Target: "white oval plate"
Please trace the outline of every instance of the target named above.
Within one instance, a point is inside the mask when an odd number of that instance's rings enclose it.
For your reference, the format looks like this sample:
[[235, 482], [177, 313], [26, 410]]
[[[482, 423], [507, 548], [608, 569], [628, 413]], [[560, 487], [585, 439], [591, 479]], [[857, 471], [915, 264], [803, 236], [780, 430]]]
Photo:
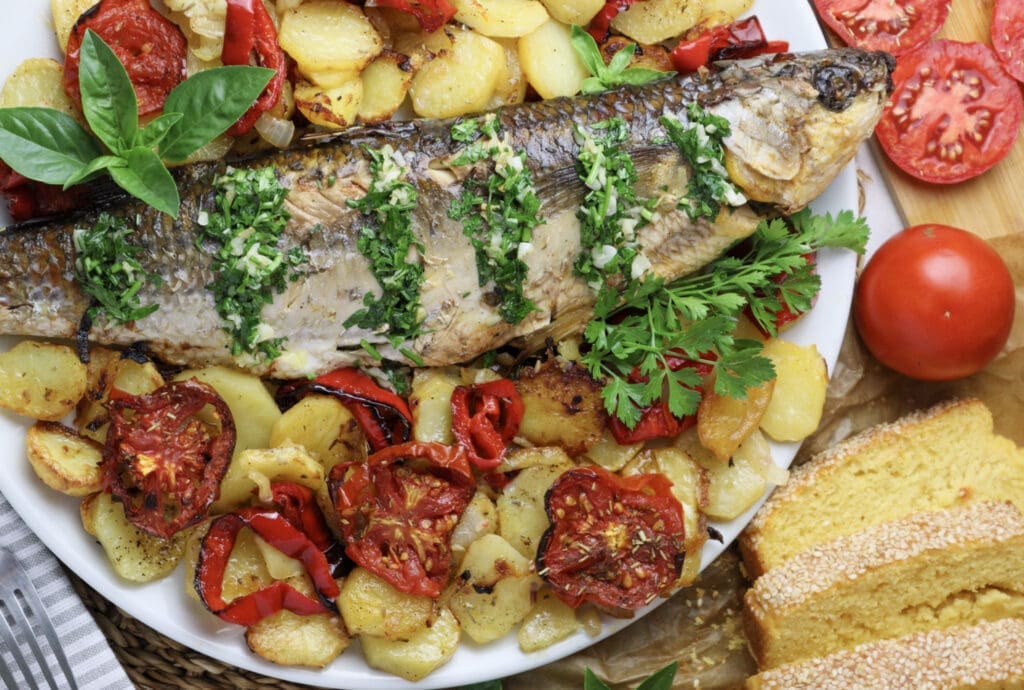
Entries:
[[[332, 688], [398, 690], [452, 687], [512, 675], [559, 659], [598, 641], [582, 632], [543, 651], [527, 654], [520, 651], [513, 635], [482, 647], [464, 641], [452, 660], [419, 683], [411, 683], [367, 667], [356, 644], [323, 671], [281, 666], [261, 660], [246, 648], [242, 628], [221, 622], [186, 595], [182, 576], [178, 572], [161, 581], [141, 586], [125, 583], [114, 573], [100, 547], [81, 527], [77, 501], [50, 490], [37, 479], [23, 455], [26, 420], [0, 412], [0, 446], [8, 457], [0, 490], [39, 538], [76, 574], [115, 605], [166, 636], [225, 663], [284, 680]], [[849, 251], [822, 251], [819, 266], [823, 281], [817, 307], [786, 334], [786, 338], [803, 344], [815, 343], [831, 369], [837, 359], [847, 321], [856, 266], [855, 256]], [[49, 0], [21, 0], [17, 11], [0, 24], [0, 83], [25, 57], [58, 55], [51, 27]], [[789, 40], [792, 51], [824, 49], [826, 45], [807, 0], [756, 0], [752, 12], [758, 15], [768, 38]], [[851, 164], [813, 205], [818, 213], [857, 208], [856, 176]], [[724, 535], [724, 543], [708, 542], [702, 554], [704, 564], [712, 562], [739, 533], [755, 512], [756, 506], [734, 521], [713, 524]], [[775, 463], [787, 468], [800, 444], [774, 444]], [[625, 627], [630, 621], [607, 619], [601, 638]], [[0, 348], [8, 349], [15, 340], [0, 337]], [[1, 209], [0, 222], [7, 223], [6, 209]]]

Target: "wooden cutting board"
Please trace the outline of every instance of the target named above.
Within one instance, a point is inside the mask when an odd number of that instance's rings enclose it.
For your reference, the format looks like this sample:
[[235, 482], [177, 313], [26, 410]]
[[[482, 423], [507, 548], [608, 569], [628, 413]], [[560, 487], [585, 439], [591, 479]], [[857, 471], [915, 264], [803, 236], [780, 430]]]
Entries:
[[[938, 222], [967, 229], [986, 237], [995, 237], [1024, 231], [1024, 131], [1010, 154], [999, 164], [981, 176], [956, 185], [934, 185], [921, 182], [909, 176], [890, 163], [884, 153], [875, 144], [875, 154], [890, 190], [908, 225], [930, 222]], [[951, 14], [938, 37], [967, 41], [977, 41], [989, 44], [989, 28], [994, 0], [952, 0]]]

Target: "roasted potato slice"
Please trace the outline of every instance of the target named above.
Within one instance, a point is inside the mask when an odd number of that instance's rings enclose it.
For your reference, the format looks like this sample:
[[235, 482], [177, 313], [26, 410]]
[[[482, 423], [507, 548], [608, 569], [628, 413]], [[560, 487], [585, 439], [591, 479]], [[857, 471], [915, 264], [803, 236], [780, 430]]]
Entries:
[[24, 340], [19, 342], [9, 350], [0, 354], [0, 406], [24, 416], [42, 420], [53, 421], [59, 420], [73, 410], [86, 391], [87, 383], [87, 370], [73, 350], [68, 346]]
[[102, 448], [97, 442], [81, 436], [72, 429], [56, 422], [41, 421], [31, 426], [26, 435], [26, 450], [28, 459], [36, 474], [47, 486], [68, 495], [83, 496], [100, 491], [102, 487], [102, 478], [100, 467], [102, 460]]
[[525, 412], [518, 434], [536, 446], [560, 446], [570, 455], [579, 455], [599, 441], [605, 428], [607, 416], [601, 396], [601, 384], [595, 381], [581, 365], [552, 358], [536, 368], [527, 368], [521, 371], [516, 386], [523, 400]]
[[6, 80], [0, 93], [0, 107], [27, 107], [36, 106], [54, 109], [70, 115], [81, 122], [83, 118], [63, 89], [63, 66], [55, 60], [47, 58], [29, 58], [19, 64]]
[[605, 0], [541, 0], [544, 4], [552, 18], [563, 24], [586, 26], [605, 4]]
[[331, 130], [341, 130], [355, 123], [357, 115], [363, 96], [363, 81], [356, 77], [337, 86], [330, 88], [324, 88], [305, 82], [298, 83], [294, 89], [296, 108], [313, 124]]
[[535, 558], [541, 537], [550, 525], [545, 508], [545, 497], [547, 492], [558, 477], [574, 465], [562, 464], [560, 465], [538, 465], [523, 470], [504, 488], [496, 503], [500, 528], [498, 533], [523, 556], [529, 559]]
[[572, 96], [579, 92], [583, 81], [591, 75], [581, 61], [571, 42], [571, 32], [568, 26], [552, 19], [544, 23], [534, 31], [520, 38], [518, 44], [518, 51], [520, 63], [529, 83], [542, 98], [547, 99], [563, 96]]
[[371, 123], [380, 122], [390, 119], [399, 108], [405, 99], [416, 69], [416, 61], [400, 53], [385, 50], [358, 75], [362, 82], [362, 97], [356, 113], [360, 121]]
[[354, 635], [368, 635], [393, 640], [407, 640], [426, 627], [435, 615], [434, 601], [428, 597], [401, 592], [389, 583], [365, 569], [356, 567], [344, 580], [338, 600], [340, 613], [349, 632]]
[[334, 465], [343, 462], [356, 462], [366, 458], [366, 440], [361, 428], [349, 410], [335, 397], [324, 395], [308, 395], [284, 412], [272, 426], [268, 443], [269, 447], [300, 446], [329, 472]]
[[703, 445], [714, 453], [719, 460], [726, 461], [752, 432], [757, 429], [765, 414], [774, 389], [775, 381], [773, 380], [756, 387], [748, 389], [745, 397], [741, 399], [718, 395], [710, 386], [703, 396], [698, 410], [697, 421], [698, 434]]
[[274, 481], [288, 481], [300, 484], [316, 491], [324, 489], [325, 468], [299, 446], [284, 446], [276, 448], [247, 449], [235, 455], [221, 483], [220, 496], [212, 508], [213, 513], [227, 512], [249, 504], [257, 494], [266, 499], [270, 499], [270, 483]]
[[769, 436], [778, 441], [798, 441], [805, 438], [817, 429], [823, 412], [828, 383], [827, 365], [815, 345], [803, 346], [777, 338], [767, 341], [763, 354], [773, 361], [777, 376], [775, 386], [760, 426]]
[[460, 626], [452, 612], [444, 607], [440, 607], [438, 614], [428, 627], [421, 628], [407, 640], [389, 640], [385, 638], [364, 635], [359, 639], [367, 664], [373, 667], [412, 681], [420, 680], [447, 662], [456, 651], [460, 637]]
[[681, 34], [695, 25], [702, 16], [703, 0], [645, 0], [644, 2], [636, 3], [614, 17], [611, 23], [613, 29], [643, 44], [655, 44]]
[[235, 455], [252, 448], [267, 448], [271, 429], [282, 414], [262, 379], [252, 374], [222, 366], [212, 366], [201, 369], [184, 370], [176, 376], [173, 380], [184, 380], [194, 378], [211, 386], [227, 404], [235, 421], [236, 433]]
[[481, 34], [494, 38], [511, 38], [525, 35], [536, 29], [548, 19], [548, 13], [543, 4], [537, 0], [451, 0], [456, 10], [455, 19]]
[[494, 92], [497, 81], [505, 69], [505, 56], [503, 47], [493, 40], [476, 32], [447, 25], [440, 33], [446, 34], [452, 46], [438, 53], [421, 67], [413, 79], [409, 89], [409, 93], [414, 111], [422, 117], [441, 118], [451, 117], [483, 110]]
[[486, 534], [496, 533], [498, 528], [498, 514], [494, 502], [482, 491], [477, 491], [460, 518], [452, 532], [450, 539], [453, 563], [460, 563], [469, 545]]
[[98, 0], [51, 0], [50, 4], [54, 30], [59, 48], [65, 52], [72, 28], [83, 12], [96, 4]]
[[451, 398], [454, 390], [462, 383], [459, 370], [455, 367], [419, 368], [413, 374], [409, 404], [413, 417], [413, 436], [417, 441], [449, 444], [453, 443]]
[[570, 636], [581, 627], [576, 615], [576, 611], [561, 601], [549, 590], [545, 588], [538, 593], [534, 604], [524, 618], [517, 634], [517, 638], [520, 648], [525, 652], [540, 651]]
[[325, 613], [302, 616], [287, 610], [282, 610], [262, 619], [246, 629], [245, 638], [250, 649], [260, 657], [277, 664], [323, 668], [339, 656], [352, 641], [337, 615]]
[[383, 50], [383, 42], [379, 34], [360, 7], [351, 3], [332, 0], [310, 0], [284, 12], [281, 18], [278, 39], [281, 46], [296, 62], [301, 73], [336, 72], [357, 74]]

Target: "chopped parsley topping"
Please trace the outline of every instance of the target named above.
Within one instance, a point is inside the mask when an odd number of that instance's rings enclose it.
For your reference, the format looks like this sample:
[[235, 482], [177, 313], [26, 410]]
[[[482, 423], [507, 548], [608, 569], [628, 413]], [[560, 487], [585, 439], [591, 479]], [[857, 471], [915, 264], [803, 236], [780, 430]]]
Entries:
[[539, 215], [540, 202], [535, 189], [524, 151], [515, 152], [509, 144], [507, 135], [499, 139], [500, 124], [494, 114], [479, 118], [460, 121], [452, 127], [451, 134], [454, 141], [467, 143], [466, 147], [448, 162], [453, 166], [471, 165], [483, 161], [492, 161], [493, 169], [484, 181], [471, 175], [464, 182], [462, 195], [452, 203], [448, 213], [450, 218], [462, 222], [464, 234], [470, 239], [475, 251], [479, 286], [492, 285], [499, 313], [503, 320], [512, 325], [521, 321], [537, 306], [523, 294], [523, 287], [527, 277], [527, 266], [523, 259], [532, 249], [532, 230], [543, 222]]
[[693, 172], [688, 184], [687, 197], [679, 201], [679, 208], [685, 210], [691, 219], [716, 217], [722, 205], [740, 206], [748, 200], [729, 178], [724, 163], [724, 148], [721, 141], [730, 134], [730, 123], [724, 118], [708, 113], [696, 103], [688, 105], [686, 122], [670, 115], [663, 116], [660, 121], [667, 131], [668, 137], [677, 147], [690, 164]]
[[349, 205], [362, 213], [367, 222], [360, 229], [357, 247], [370, 263], [371, 271], [383, 291], [379, 297], [368, 291], [364, 298], [364, 308], [356, 312], [345, 321], [344, 326], [384, 331], [394, 347], [401, 343], [422, 333], [420, 326], [424, 317], [420, 301], [420, 291], [425, 271], [417, 256], [424, 248], [412, 233], [412, 212], [416, 208], [418, 197], [416, 190], [406, 179], [409, 171], [403, 157], [388, 144], [378, 150], [365, 149], [370, 159], [371, 184], [366, 194], [358, 200], [349, 200]]
[[274, 295], [283, 292], [288, 281], [298, 278], [297, 267], [305, 263], [306, 257], [298, 245], [285, 253], [278, 247], [289, 216], [283, 204], [287, 191], [279, 183], [272, 168], [230, 169], [216, 181], [215, 210], [208, 214], [200, 214], [198, 221], [203, 230], [197, 239], [198, 246], [207, 238], [218, 244], [212, 265], [216, 277], [210, 288], [214, 295], [217, 309], [232, 340], [232, 353], [258, 355], [273, 359], [279, 356], [284, 339], [275, 337], [271, 328], [261, 320], [262, 308], [272, 301]]
[[574, 271], [595, 290], [612, 289], [608, 284], [609, 277], [620, 275], [628, 282], [639, 279], [650, 267], [650, 261], [643, 255], [637, 239], [637, 230], [649, 222], [653, 214], [654, 199], [638, 199], [635, 192], [637, 176], [631, 156], [618, 145], [627, 138], [627, 128], [623, 118], [616, 117], [593, 124], [589, 129], [576, 128], [576, 136], [581, 148], [577, 160], [577, 172], [587, 191], [577, 215], [581, 222], [581, 252], [574, 264]]
[[[775, 377], [773, 364], [762, 355], [759, 341], [734, 339], [733, 333], [740, 313], [748, 306], [754, 319], [769, 332], [774, 331], [774, 316], [782, 302], [806, 311], [820, 288], [820, 278], [811, 271], [805, 256], [824, 247], [844, 247], [863, 253], [868, 231], [865, 221], [844, 210], [837, 218], [816, 216], [805, 210], [786, 220], [762, 221], [741, 255], [729, 254], [719, 257], [702, 271], [668, 283], [659, 277], [631, 283], [621, 296], [609, 290], [599, 294], [594, 317], [584, 330], [584, 340], [590, 347], [582, 359], [593, 377], [605, 380], [602, 396], [607, 410], [632, 429], [640, 419], [641, 409], [660, 399], [666, 390], [670, 412], [679, 418], [697, 411], [700, 378], [690, 366], [672, 372], [665, 358], [670, 355], [705, 363], [715, 369], [714, 390], [720, 395], [743, 399], [747, 390]], [[637, 370], [646, 380], [631, 375]]]
[[73, 241], [76, 254], [75, 271], [81, 290], [96, 301], [88, 310], [86, 316], [90, 321], [101, 313], [114, 323], [125, 323], [138, 320], [158, 310], [158, 304], [141, 305], [139, 291], [148, 283], [159, 287], [162, 283], [160, 277], [143, 269], [137, 258], [144, 248], [129, 243], [127, 239], [132, 232], [125, 220], [104, 212], [99, 215], [93, 228], [74, 228]]

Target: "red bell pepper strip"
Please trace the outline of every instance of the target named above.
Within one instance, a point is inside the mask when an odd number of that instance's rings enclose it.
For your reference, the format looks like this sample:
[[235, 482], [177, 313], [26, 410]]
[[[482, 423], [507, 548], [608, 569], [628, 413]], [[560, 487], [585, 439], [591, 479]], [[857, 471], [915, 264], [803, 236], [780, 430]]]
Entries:
[[[657, 438], [673, 438], [695, 424], [697, 419], [696, 414], [677, 417], [670, 412], [666, 395], [662, 399], [651, 404], [641, 410], [641, 417], [637, 424], [631, 429], [614, 415], [609, 417], [609, 429], [618, 444], [627, 445]], [[670, 354], [665, 357], [669, 370], [676, 371], [684, 367], [694, 368], [701, 377], [707, 376], [712, 371], [712, 365], [702, 362], [698, 362]], [[640, 374], [639, 369], [635, 369], [630, 373], [629, 382], [645, 382], [648, 378]], [[708, 353], [707, 358], [714, 357], [713, 353]]]
[[[194, 587], [204, 605], [213, 613], [225, 621], [247, 626], [252, 625], [265, 617], [283, 609], [302, 615], [333, 612], [337, 609], [332, 601], [340, 594], [325, 553], [307, 536], [293, 525], [286, 517], [277, 511], [258, 508], [246, 508], [220, 517], [213, 521], [201, 544], [194, 581]], [[243, 527], [249, 527], [259, 536], [286, 555], [301, 560], [312, 580], [318, 598], [307, 596], [283, 581], [276, 581], [261, 589], [228, 602], [223, 599], [222, 591], [224, 575], [238, 534]]]
[[456, 8], [447, 0], [377, 0], [369, 2], [366, 6], [374, 6], [394, 9], [415, 16], [424, 32], [432, 32], [438, 29], [449, 21], [456, 13]]
[[458, 444], [465, 448], [473, 465], [482, 471], [491, 470], [498, 466], [504, 457], [507, 443], [512, 440], [518, 431], [525, 411], [524, 403], [513, 382], [507, 378], [485, 383], [458, 387], [452, 392], [451, 403], [453, 416], [452, 430]]
[[788, 49], [788, 43], [783, 41], [767, 41], [757, 17], [751, 17], [728, 24], [716, 26], [705, 31], [693, 40], [681, 40], [670, 53], [670, 58], [676, 70], [680, 72], [692, 72], [717, 60], [747, 58], [766, 53], [782, 52]]
[[278, 400], [287, 404], [292, 400], [300, 398], [309, 393], [321, 393], [337, 397], [354, 416], [364, 432], [373, 451], [378, 451], [391, 445], [408, 441], [412, 432], [412, 415], [405, 401], [394, 393], [379, 386], [366, 374], [355, 368], [341, 368], [322, 375], [312, 380], [287, 384], [278, 391]]
[[256, 65], [272, 69], [276, 72], [255, 103], [227, 132], [230, 136], [239, 136], [249, 131], [260, 115], [276, 105], [281, 95], [286, 69], [285, 54], [278, 44], [276, 27], [261, 0], [228, 0], [224, 41], [221, 58], [224, 65]]

